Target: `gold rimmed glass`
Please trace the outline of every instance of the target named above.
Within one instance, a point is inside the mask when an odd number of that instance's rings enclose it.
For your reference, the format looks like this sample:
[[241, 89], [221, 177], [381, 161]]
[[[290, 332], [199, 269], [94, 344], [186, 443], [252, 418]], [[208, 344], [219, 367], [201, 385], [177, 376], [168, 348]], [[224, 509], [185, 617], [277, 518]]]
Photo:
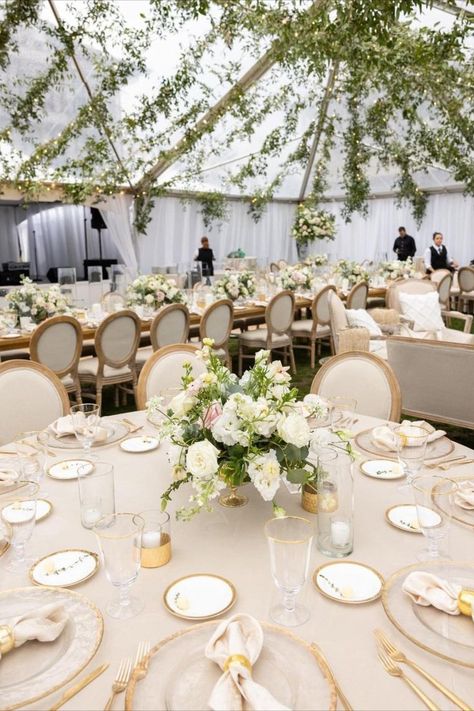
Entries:
[[2, 535], [10, 544], [10, 552], [6, 567], [10, 572], [18, 574], [24, 573], [34, 560], [26, 557], [26, 547], [32, 535], [36, 520], [36, 505], [39, 488], [38, 484], [34, 482], [22, 481], [12, 490], [0, 495], [0, 524], [2, 528]]
[[[448, 537], [455, 504], [455, 495], [458, 490], [458, 485], [452, 480], [438, 475], [427, 474], [414, 477], [412, 484], [416, 507], [419, 526], [426, 540], [427, 546], [419, 555], [420, 560], [443, 558], [449, 558], [449, 543]], [[446, 546], [448, 550], [441, 550], [442, 545]]]
[[97, 429], [100, 423], [100, 407], [93, 403], [85, 403], [72, 406], [70, 411], [75, 435], [79, 442], [81, 443], [84, 450], [84, 455], [86, 459], [91, 459], [91, 448], [97, 433]]
[[141, 516], [131, 513], [117, 513], [105, 516], [98, 521], [94, 529], [100, 548], [101, 561], [104, 566], [106, 575], [110, 583], [119, 590], [119, 599], [109, 603], [106, 608], [109, 615], [119, 619], [128, 619], [138, 614], [143, 608], [143, 601], [129, 594], [131, 587], [136, 580], [140, 569], [140, 562], [142, 537], [145, 521]]
[[265, 533], [268, 541], [272, 576], [274, 581], [282, 596], [281, 602], [271, 608], [270, 613], [271, 618], [279, 624], [289, 627], [297, 626], [307, 621], [310, 616], [309, 610], [296, 600], [307, 579], [311, 548], [314, 532], [313, 523], [302, 517], [286, 516], [272, 519], [265, 524]]
[[21, 433], [16, 436], [14, 444], [19, 462], [21, 474], [21, 478], [26, 481], [30, 481], [36, 483], [41, 486], [45, 472], [47, 455], [47, 446], [48, 434], [44, 431], [30, 431]]
[[399, 462], [406, 476], [407, 484], [411, 484], [414, 478], [420, 471], [423, 466], [429, 434], [424, 428], [417, 426], [412, 426], [402, 425], [392, 430], [396, 441], [397, 453]]

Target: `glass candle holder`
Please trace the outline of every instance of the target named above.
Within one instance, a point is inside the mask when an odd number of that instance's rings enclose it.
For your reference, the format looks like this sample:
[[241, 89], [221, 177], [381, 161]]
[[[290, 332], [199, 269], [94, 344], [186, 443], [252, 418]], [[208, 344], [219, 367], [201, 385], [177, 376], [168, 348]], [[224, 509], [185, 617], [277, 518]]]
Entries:
[[327, 557], [340, 558], [348, 556], [353, 551], [353, 481], [350, 458], [346, 455], [332, 452], [330, 458], [329, 454], [318, 457], [318, 464], [320, 471], [320, 478], [317, 485], [318, 495], [318, 527], [317, 548]]
[[115, 514], [114, 466], [105, 462], [94, 462], [93, 467], [89, 464], [83, 466], [78, 469], [78, 482], [81, 520], [82, 526], [88, 529], [92, 529], [103, 516]]
[[170, 517], [168, 513], [157, 510], [146, 510], [139, 513], [144, 521], [144, 527], [142, 535], [141, 560], [141, 568], [156, 568], [165, 565], [170, 561], [171, 555]]

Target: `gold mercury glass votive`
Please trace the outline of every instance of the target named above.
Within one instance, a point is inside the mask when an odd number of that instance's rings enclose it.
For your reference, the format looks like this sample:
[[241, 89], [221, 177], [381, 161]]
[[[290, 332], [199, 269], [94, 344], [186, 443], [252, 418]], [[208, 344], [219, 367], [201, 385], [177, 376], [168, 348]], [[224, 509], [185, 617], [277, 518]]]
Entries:
[[155, 568], [160, 567], [168, 563], [171, 557], [170, 517], [168, 513], [157, 510], [147, 510], [140, 512], [140, 516], [144, 519], [145, 523], [142, 535], [141, 560], [141, 568]]

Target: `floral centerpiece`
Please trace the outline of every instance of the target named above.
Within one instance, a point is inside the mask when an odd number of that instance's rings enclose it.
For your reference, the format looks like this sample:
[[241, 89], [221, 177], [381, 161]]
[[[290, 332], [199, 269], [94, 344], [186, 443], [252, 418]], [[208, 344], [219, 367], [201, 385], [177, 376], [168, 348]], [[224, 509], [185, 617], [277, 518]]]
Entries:
[[183, 303], [185, 299], [184, 293], [178, 288], [174, 279], [169, 279], [162, 275], [158, 274], [142, 275], [131, 282], [127, 288], [127, 304], [130, 306], [145, 306], [156, 309], [163, 305], [171, 303]]
[[247, 298], [253, 296], [256, 290], [256, 284], [255, 275], [249, 271], [244, 271], [240, 272], [229, 272], [213, 284], [213, 294], [218, 298], [230, 299], [234, 301], [240, 298]]
[[21, 286], [12, 290], [5, 296], [10, 310], [16, 312], [18, 322], [20, 317], [30, 317], [34, 323], [39, 323], [56, 314], [68, 311], [69, 307], [68, 301], [61, 292], [59, 286], [55, 285], [47, 289], [42, 289], [35, 285], [30, 278], [23, 278]]
[[290, 385], [291, 377], [280, 361], [269, 362], [269, 351], [260, 351], [256, 354], [254, 366], [240, 379], [224, 366], [212, 350], [212, 340], [205, 339], [201, 355], [207, 370], [195, 379], [191, 374], [191, 366], [186, 364], [182, 390], [164, 409], [159, 398], [152, 398], [148, 404], [149, 414], [163, 411], [163, 430], [170, 443], [169, 456], [173, 469], [174, 481], [162, 495], [162, 508], [166, 508], [173, 492], [186, 482], [190, 483], [194, 491], [188, 506], [177, 511], [177, 518], [187, 520], [203, 509], [210, 510], [210, 503], [227, 486], [234, 488], [246, 482], [251, 482], [265, 501], [273, 501], [282, 481], [302, 487], [306, 482], [317, 480], [317, 466], [309, 460], [313, 437], [307, 419], [312, 416], [319, 418], [327, 416], [327, 407], [318, 396], [308, 395], [303, 401], [297, 402], [298, 391]]
[[292, 229], [292, 235], [298, 244], [307, 244], [319, 239], [334, 240], [336, 231], [334, 215], [323, 210], [318, 210], [303, 203], [297, 206], [295, 222]]
[[311, 267], [300, 265], [291, 265], [280, 270], [277, 280], [281, 287], [292, 291], [301, 290], [313, 290], [315, 286], [315, 277]]
[[408, 257], [406, 261], [397, 260], [387, 261], [382, 261], [379, 266], [379, 274], [386, 280], [394, 280], [401, 277], [413, 277], [415, 273], [415, 266], [412, 258]]
[[311, 267], [319, 267], [324, 266], [328, 263], [329, 259], [326, 253], [318, 254], [309, 256], [304, 260], [304, 264]]
[[340, 259], [336, 263], [334, 272], [342, 279], [347, 279], [350, 286], [363, 281], [369, 281], [369, 274], [359, 263], [344, 259]]

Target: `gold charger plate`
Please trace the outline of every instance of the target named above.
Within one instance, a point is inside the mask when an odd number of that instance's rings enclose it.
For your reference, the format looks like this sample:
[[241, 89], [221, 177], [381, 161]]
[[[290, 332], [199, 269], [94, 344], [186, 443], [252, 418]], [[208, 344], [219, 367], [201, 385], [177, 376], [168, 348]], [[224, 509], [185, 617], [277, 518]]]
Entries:
[[[443, 513], [447, 514], [452, 517], [452, 519], [461, 524], [470, 528], [474, 528], [474, 509], [470, 510], [454, 504], [448, 509], [447, 503], [444, 499], [444, 497], [440, 497], [432, 496], [432, 500], [435, 507]], [[456, 476], [448, 475], [450, 479], [458, 484], [463, 482], [474, 481], [474, 474], [470, 477], [465, 475], [463, 476]], [[436, 489], [436, 485], [432, 490]]]
[[10, 709], [23, 708], [32, 702], [37, 701], [60, 689], [73, 679], [87, 665], [97, 652], [102, 640], [104, 624], [102, 614], [94, 604], [81, 594], [67, 590], [43, 587], [25, 587], [0, 592], [0, 620], [24, 613], [46, 604], [58, 603], [64, 606], [69, 618], [65, 628], [62, 633], [54, 642], [42, 643], [36, 641], [28, 642], [7, 654], [1, 659], [0, 696], [2, 709]]
[[[385, 459], [393, 460], [398, 458], [396, 452], [383, 449], [378, 447], [373, 443], [371, 434], [374, 428], [370, 428], [360, 432], [355, 437], [355, 444], [357, 449], [360, 449], [370, 454], [379, 456], [383, 455]], [[448, 437], [444, 436], [428, 444], [426, 448], [425, 460], [438, 459], [446, 456], [453, 452], [455, 445]]]
[[[97, 449], [111, 445], [121, 441], [122, 439], [130, 434], [130, 428], [122, 422], [109, 420], [100, 422], [100, 426], [108, 431], [107, 439], [105, 441], [95, 442], [92, 443], [92, 448]], [[53, 432], [48, 431], [48, 445], [53, 448], [69, 450], [67, 449], [82, 450], [82, 445], [73, 434], [60, 437], [55, 436]]]
[[472, 619], [463, 615], [449, 615], [431, 606], [425, 607], [415, 604], [407, 594], [402, 591], [403, 582], [409, 573], [415, 571], [428, 572], [458, 584], [465, 588], [474, 588], [474, 563], [447, 560], [423, 561], [401, 569], [386, 580], [382, 594], [382, 604], [387, 617], [402, 634], [424, 650], [453, 663], [468, 667], [474, 668], [474, 628]]
[[[136, 685], [132, 680], [127, 689], [125, 703], [126, 711], [137, 709], [141, 711], [195, 711], [208, 708], [207, 702], [213, 687], [222, 674], [219, 666], [204, 656], [204, 649], [209, 639], [219, 624], [217, 620], [188, 627], [167, 637], [152, 648], [150, 655], [150, 663], [147, 676]], [[253, 679], [266, 687], [279, 702], [297, 711], [335, 710], [337, 697], [333, 681], [327, 675], [326, 669], [319, 656], [310, 644], [284, 629], [262, 622], [264, 637], [263, 649], [253, 668]]]

